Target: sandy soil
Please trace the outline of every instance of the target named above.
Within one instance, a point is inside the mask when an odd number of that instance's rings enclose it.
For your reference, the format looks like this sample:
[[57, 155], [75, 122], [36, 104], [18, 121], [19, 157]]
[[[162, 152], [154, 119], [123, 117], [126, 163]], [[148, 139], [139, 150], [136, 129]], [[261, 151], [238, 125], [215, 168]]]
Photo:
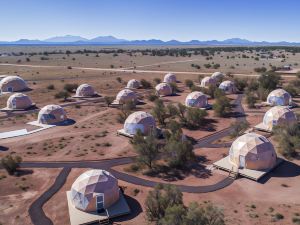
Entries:
[[20, 176], [9, 176], [4, 170], [0, 170], [0, 191], [0, 224], [11, 225], [25, 225], [32, 224], [28, 212], [29, 207], [31, 203], [51, 186], [61, 169], [24, 169]]

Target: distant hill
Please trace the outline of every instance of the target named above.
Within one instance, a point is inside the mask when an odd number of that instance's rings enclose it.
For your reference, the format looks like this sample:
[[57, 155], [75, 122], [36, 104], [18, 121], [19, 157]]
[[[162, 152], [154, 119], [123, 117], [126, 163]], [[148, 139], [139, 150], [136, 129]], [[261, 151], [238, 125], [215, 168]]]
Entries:
[[37, 40], [21, 39], [17, 41], [11, 41], [13, 42], [5, 41], [0, 41], [0, 45], [62, 45], [91, 45], [89, 44], [98, 45], [168, 45], [172, 46], [181, 45], [189, 45], [212, 46], [300, 46], [300, 42], [284, 42], [286, 41], [278, 42], [269, 42], [265, 41], [259, 42], [251, 41], [246, 39], [236, 38], [227, 39], [222, 41], [216, 40], [210, 40], [206, 41], [194, 40], [184, 42], [176, 40], [163, 41], [158, 39], [142, 40], [132, 40], [120, 39], [113, 36], [100, 36], [95, 38], [89, 39], [84, 38], [80, 36], [67, 35], [63, 36], [52, 37], [44, 40]]

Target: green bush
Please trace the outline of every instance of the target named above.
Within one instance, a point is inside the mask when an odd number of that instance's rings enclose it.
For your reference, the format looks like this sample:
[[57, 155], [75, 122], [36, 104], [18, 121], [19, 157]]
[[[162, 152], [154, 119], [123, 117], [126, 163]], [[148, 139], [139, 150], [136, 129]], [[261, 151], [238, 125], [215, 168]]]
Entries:
[[6, 171], [11, 175], [15, 173], [19, 167], [19, 165], [22, 161], [22, 158], [20, 156], [16, 156], [9, 155], [5, 156], [5, 157], [1, 159], [1, 164]]

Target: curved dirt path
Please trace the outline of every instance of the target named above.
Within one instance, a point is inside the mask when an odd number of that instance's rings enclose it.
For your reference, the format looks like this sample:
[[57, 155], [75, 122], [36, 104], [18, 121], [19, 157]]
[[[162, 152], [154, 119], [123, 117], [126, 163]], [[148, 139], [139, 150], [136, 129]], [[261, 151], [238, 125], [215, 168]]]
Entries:
[[[103, 71], [114, 72], [120, 72], [141, 73], [151, 73], [164, 74], [168, 72], [178, 74], [182, 74], [203, 75], [210, 75], [213, 73], [203, 72], [195, 72], [187, 71], [189, 72], [181, 71], [176, 71], [156, 70], [148, 70], [130, 69], [130, 67], [126, 68], [122, 68], [118, 69], [114, 68], [107, 68], [87, 67], [78, 67], [74, 66], [76, 67], [72, 67], [72, 69], [81, 70]], [[63, 69], [67, 69], [67, 66], [63, 66], [45, 65], [40, 65], [20, 64], [0, 63], [0, 66], [13, 66], [17, 67], [38, 68], [48, 68]], [[235, 76], [252, 77], [257, 77], [261, 75], [259, 74], [250, 74], [234, 73], [231, 75]], [[58, 78], [40, 79], [41, 80], [52, 80], [63, 79], [67, 79], [69, 78], [60, 77], [62, 78]], [[284, 75], [284, 77], [293, 78], [295, 78], [295, 75]], [[145, 67], [149, 65], [147, 65], [143, 66], [143, 65], [135, 67]], [[97, 76], [92, 76], [95, 77], [99, 77]], [[72, 79], [74, 78], [70, 78], [68, 79]]]
[[[68, 161], [46, 162], [24, 162], [19, 165], [23, 168], [63, 168], [63, 169], [51, 187], [32, 203], [29, 209], [29, 214], [34, 225], [53, 225], [52, 221], [46, 216], [43, 210], [43, 206], [64, 184], [72, 168], [87, 168], [102, 169], [110, 171], [116, 178], [133, 184], [149, 187], [153, 187], [161, 182], [151, 181], [112, 169], [112, 167], [119, 165], [128, 164], [134, 161], [134, 157], [126, 157], [122, 158], [118, 158], [106, 160], [94, 161]], [[181, 191], [191, 193], [203, 193], [212, 192], [226, 187], [233, 183], [235, 179], [228, 177], [212, 185], [198, 186], [176, 185]], [[225, 144], [212, 144], [212, 142], [230, 134], [232, 128], [228, 128], [207, 137], [205, 137], [199, 140], [195, 147], [211, 147], [215, 148]], [[243, 95], [239, 94], [237, 99], [234, 101], [235, 107], [234, 111], [236, 114], [236, 121], [243, 121], [247, 119], [244, 116], [244, 110], [241, 103]]]

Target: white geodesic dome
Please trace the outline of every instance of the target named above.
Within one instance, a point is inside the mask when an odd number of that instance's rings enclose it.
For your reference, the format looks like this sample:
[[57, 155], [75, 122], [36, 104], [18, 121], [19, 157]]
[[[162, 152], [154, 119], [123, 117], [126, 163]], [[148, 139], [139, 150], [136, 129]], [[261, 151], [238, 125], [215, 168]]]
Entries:
[[224, 75], [223, 73], [219, 72], [214, 72], [211, 76], [211, 78], [216, 79], [214, 80], [221, 81], [223, 79]]
[[9, 109], [24, 110], [30, 108], [33, 104], [30, 98], [26, 95], [22, 93], [15, 93], [8, 98], [7, 103], [7, 108]]
[[229, 162], [235, 167], [248, 169], [255, 170], [265, 170], [273, 168], [276, 164], [277, 155], [271, 142], [265, 137], [261, 135], [254, 133], [248, 133], [239, 137], [233, 142], [229, 151]]
[[269, 130], [272, 130], [274, 126], [287, 125], [291, 125], [297, 123], [297, 119], [296, 116], [293, 111], [284, 106], [274, 106], [266, 112], [263, 119], [263, 123], [265, 127]]
[[201, 81], [201, 82], [200, 86], [203, 87], [215, 86], [217, 82], [214, 78], [210, 77], [204, 77]]
[[267, 98], [267, 102], [271, 105], [274, 106], [278, 105], [285, 106], [290, 105], [292, 102], [292, 98], [290, 94], [286, 91], [283, 89], [278, 89], [274, 90], [270, 93], [269, 94]]
[[91, 85], [87, 84], [81, 84], [76, 90], [76, 96], [79, 97], [91, 97], [95, 95], [95, 93], [94, 89]]
[[136, 102], [137, 100], [137, 96], [135, 92], [129, 89], [124, 89], [122, 90], [118, 93], [116, 97], [116, 101], [120, 104], [124, 104], [128, 102]]
[[176, 83], [177, 82], [175, 74], [171, 73], [167, 73], [164, 77], [164, 80], [162, 80], [166, 83]]
[[134, 89], [138, 89], [141, 85], [139, 81], [135, 79], [132, 79], [128, 81], [127, 84], [126, 88]]
[[225, 93], [230, 94], [236, 93], [237, 90], [233, 81], [226, 80], [228, 81], [223, 81], [219, 86], [219, 88], [225, 92]]
[[40, 110], [38, 116], [38, 122], [42, 124], [56, 124], [64, 121], [67, 120], [67, 116], [65, 111], [61, 106], [57, 105], [47, 105]]
[[133, 135], [135, 135], [139, 129], [144, 135], [147, 135], [156, 128], [156, 123], [154, 117], [150, 114], [146, 112], [142, 111], [138, 111], [129, 115], [124, 124], [124, 129], [126, 133]]
[[167, 83], [161, 83], [157, 85], [156, 86], [155, 88], [158, 95], [165, 96], [172, 95], [172, 90], [171, 86]]
[[206, 107], [208, 103], [207, 96], [201, 92], [197, 91], [194, 91], [187, 96], [185, 101], [185, 105], [191, 107], [204, 108]]
[[119, 191], [118, 181], [113, 175], [108, 172], [104, 170], [97, 169], [93, 169], [83, 173], [76, 179], [71, 188], [71, 201], [74, 207], [80, 210], [87, 212], [95, 212], [99, 210], [106, 209], [111, 206], [119, 200], [120, 190]]
[[4, 78], [0, 81], [0, 88], [1, 92], [14, 92], [23, 91], [28, 89], [28, 87], [26, 83], [21, 77], [17, 76], [8, 76]]

